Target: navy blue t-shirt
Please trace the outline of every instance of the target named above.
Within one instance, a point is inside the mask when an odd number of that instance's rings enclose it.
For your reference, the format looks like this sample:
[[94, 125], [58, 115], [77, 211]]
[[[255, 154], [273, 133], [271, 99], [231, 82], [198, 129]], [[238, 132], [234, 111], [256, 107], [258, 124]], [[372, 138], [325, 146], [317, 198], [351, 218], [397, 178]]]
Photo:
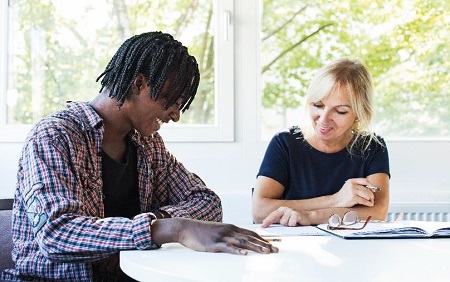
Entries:
[[258, 175], [269, 177], [281, 183], [285, 188], [282, 198], [287, 200], [302, 199], [308, 199], [333, 194], [340, 190], [346, 180], [353, 178], [362, 178], [375, 173], [386, 173], [390, 176], [388, 152], [384, 140], [380, 137], [376, 136], [384, 146], [381, 146], [377, 141], [372, 141], [367, 149], [363, 151], [366, 140], [362, 139], [350, 154], [346, 148], [338, 152], [332, 153], [324, 153], [313, 148], [305, 139], [299, 127], [293, 127], [286, 131], [280, 132], [273, 137], [269, 144], [260, 168]]

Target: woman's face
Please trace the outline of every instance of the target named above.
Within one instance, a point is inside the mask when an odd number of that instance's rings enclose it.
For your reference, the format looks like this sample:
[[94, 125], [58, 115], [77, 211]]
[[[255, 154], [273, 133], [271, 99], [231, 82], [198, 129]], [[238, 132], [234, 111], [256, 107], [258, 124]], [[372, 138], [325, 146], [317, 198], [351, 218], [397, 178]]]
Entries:
[[341, 145], [346, 146], [351, 139], [351, 128], [357, 118], [351, 107], [349, 95], [344, 87], [340, 86], [341, 87], [334, 87], [330, 94], [320, 101], [311, 103], [309, 106], [309, 112], [313, 125], [315, 138], [328, 144]]

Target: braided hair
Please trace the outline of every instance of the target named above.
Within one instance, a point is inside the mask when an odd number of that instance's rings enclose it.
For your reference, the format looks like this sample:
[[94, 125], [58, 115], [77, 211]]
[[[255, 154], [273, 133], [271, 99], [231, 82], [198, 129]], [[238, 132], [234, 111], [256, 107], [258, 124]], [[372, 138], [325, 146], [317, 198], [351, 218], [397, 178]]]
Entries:
[[[98, 77], [96, 81], [102, 78], [100, 93], [106, 87], [109, 91], [109, 97], [117, 99], [119, 108], [122, 105], [128, 94], [135, 78], [141, 73], [146, 77], [150, 90], [150, 97], [154, 100], [161, 98], [166, 98], [165, 110], [181, 100], [180, 109], [183, 112], [188, 109], [196, 94], [200, 78], [198, 66], [196, 59], [188, 53], [188, 49], [170, 35], [158, 31], [136, 35], [126, 40], [119, 48], [108, 64], [104, 72]], [[168, 79], [170, 83], [168, 91], [164, 93], [164, 97], [160, 97], [161, 91]]]

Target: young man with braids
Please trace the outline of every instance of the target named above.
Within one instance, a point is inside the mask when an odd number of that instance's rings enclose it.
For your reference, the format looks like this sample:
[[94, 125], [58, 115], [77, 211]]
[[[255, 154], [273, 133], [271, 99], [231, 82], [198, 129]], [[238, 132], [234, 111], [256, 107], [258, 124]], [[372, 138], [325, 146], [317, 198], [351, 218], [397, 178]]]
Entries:
[[246, 254], [249, 250], [261, 253], [269, 253], [279, 251], [253, 232], [232, 225], [219, 223], [223, 217], [220, 200], [195, 174], [190, 172], [168, 152], [158, 131], [161, 125], [170, 121], [177, 122], [194, 98], [199, 82], [199, 71], [195, 58], [189, 55], [186, 47], [169, 35], [158, 31], [134, 36], [124, 42], [101, 75], [101, 91], [91, 102], [72, 102], [66, 109], [45, 118], [34, 127], [28, 136], [19, 162], [18, 181], [15, 195], [12, 232], [15, 245], [12, 254], [17, 267], [3, 272], [3, 280], [113, 281], [125, 279], [118, 266], [118, 251], [132, 249], [155, 249], [168, 242], [178, 242], [194, 250], [238, 254]]

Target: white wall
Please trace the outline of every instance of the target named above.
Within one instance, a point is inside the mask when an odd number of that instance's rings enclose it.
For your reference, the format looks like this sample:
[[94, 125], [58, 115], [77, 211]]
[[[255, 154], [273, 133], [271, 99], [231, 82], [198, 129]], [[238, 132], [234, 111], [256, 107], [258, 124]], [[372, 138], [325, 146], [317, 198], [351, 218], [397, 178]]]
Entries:
[[[195, 143], [191, 144], [173, 143], [167, 144], [171, 151], [192, 171], [196, 173], [215, 191], [221, 196], [224, 209], [224, 221], [236, 223], [251, 223], [251, 209], [250, 202], [251, 188], [254, 184], [255, 177], [267, 143], [259, 143], [247, 144], [241, 140], [233, 143], [220, 144], [212, 143]], [[415, 205], [419, 206], [435, 204], [440, 211], [447, 206], [450, 213], [450, 197], [449, 168], [450, 146], [449, 142], [395, 142], [387, 140], [387, 145], [390, 153], [391, 169], [391, 206]], [[12, 197], [14, 192], [17, 162], [22, 144], [8, 143], [0, 143], [0, 177], [1, 181], [0, 192], [0, 198]], [[239, 138], [242, 134], [237, 134]]]
[[[257, 11], [250, 5], [253, 0], [246, 1], [235, 1], [235, 11], [234, 20], [240, 23], [244, 28], [235, 31], [235, 66], [236, 70], [235, 83], [235, 142], [219, 143], [171, 143], [167, 144], [170, 150], [192, 171], [202, 177], [206, 184], [218, 193], [223, 198], [224, 214], [224, 222], [251, 223], [250, 206], [250, 200], [251, 188], [254, 184], [256, 174], [268, 142], [258, 142], [258, 114], [256, 105], [258, 104], [257, 59], [254, 51], [259, 47], [255, 45], [256, 40], [244, 40], [258, 35], [254, 23], [257, 17]], [[449, 173], [450, 141], [394, 141], [386, 139], [390, 155], [391, 175], [391, 205], [404, 204], [438, 204], [442, 208], [447, 206], [450, 212], [450, 180]], [[13, 196], [15, 183], [17, 163], [22, 143], [0, 143], [0, 198]]]

